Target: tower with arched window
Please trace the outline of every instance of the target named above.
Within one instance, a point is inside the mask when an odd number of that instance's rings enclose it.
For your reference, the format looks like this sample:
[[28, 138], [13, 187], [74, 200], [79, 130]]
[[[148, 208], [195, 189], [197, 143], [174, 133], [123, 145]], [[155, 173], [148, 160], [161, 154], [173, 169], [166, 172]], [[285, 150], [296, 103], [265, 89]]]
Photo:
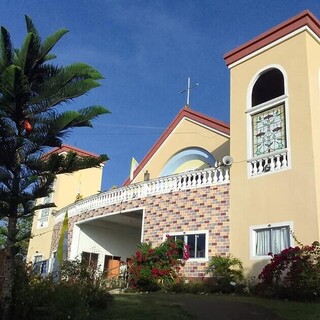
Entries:
[[319, 239], [320, 229], [320, 69], [320, 21], [308, 11], [307, 10], [225, 55], [226, 64], [230, 70], [231, 84], [231, 140], [230, 153], [234, 160], [231, 173], [230, 194], [230, 252], [243, 260], [249, 273], [258, 273], [269, 258], [268, 253], [276, 253], [289, 246], [295, 245], [291, 231], [302, 243], [309, 244]]

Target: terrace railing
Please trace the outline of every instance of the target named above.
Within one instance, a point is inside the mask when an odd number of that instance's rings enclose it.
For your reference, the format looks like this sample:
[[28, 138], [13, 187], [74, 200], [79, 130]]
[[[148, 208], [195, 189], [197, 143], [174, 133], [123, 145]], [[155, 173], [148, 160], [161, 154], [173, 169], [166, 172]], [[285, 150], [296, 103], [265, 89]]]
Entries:
[[116, 188], [88, 197], [63, 208], [55, 213], [57, 222], [62, 220], [67, 210], [70, 218], [81, 213], [114, 204], [135, 199], [147, 197], [154, 195], [189, 189], [198, 188], [220, 184], [229, 183], [230, 179], [229, 172], [229, 167], [223, 166], [218, 166], [200, 170], [190, 171], [179, 174], [172, 175], [132, 184], [124, 187]]

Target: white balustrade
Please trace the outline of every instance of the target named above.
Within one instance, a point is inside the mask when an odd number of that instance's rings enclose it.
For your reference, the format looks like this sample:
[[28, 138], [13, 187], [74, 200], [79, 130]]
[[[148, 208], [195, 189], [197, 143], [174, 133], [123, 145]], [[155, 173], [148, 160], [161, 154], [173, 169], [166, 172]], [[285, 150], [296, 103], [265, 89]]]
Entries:
[[67, 210], [68, 212], [68, 216], [71, 217], [84, 212], [125, 201], [134, 200], [134, 199], [147, 197], [152, 195], [168, 193], [174, 191], [184, 190], [188, 189], [197, 188], [218, 184], [229, 183], [229, 168], [225, 166], [218, 166], [210, 168], [163, 177], [134, 184], [100, 193], [84, 199], [63, 208], [56, 213], [56, 222], [62, 221]]
[[261, 175], [278, 171], [286, 169], [289, 167], [288, 154], [288, 150], [284, 149], [286, 150], [281, 150], [273, 152], [267, 155], [259, 156], [248, 160], [250, 176], [252, 177]]

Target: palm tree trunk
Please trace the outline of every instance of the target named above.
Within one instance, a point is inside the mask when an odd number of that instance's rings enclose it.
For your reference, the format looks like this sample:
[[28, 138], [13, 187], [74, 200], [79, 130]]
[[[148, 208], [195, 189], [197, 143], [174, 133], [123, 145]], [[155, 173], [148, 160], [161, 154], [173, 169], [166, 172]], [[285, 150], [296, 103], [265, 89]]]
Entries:
[[11, 216], [8, 221], [8, 231], [6, 251], [5, 259], [4, 264], [4, 279], [2, 291], [3, 311], [2, 316], [2, 320], [10, 320], [12, 317], [13, 291], [14, 269], [15, 268], [14, 264], [15, 252], [15, 242], [14, 240], [16, 236], [17, 228], [16, 230], [17, 222], [17, 217], [14, 213], [12, 218]]

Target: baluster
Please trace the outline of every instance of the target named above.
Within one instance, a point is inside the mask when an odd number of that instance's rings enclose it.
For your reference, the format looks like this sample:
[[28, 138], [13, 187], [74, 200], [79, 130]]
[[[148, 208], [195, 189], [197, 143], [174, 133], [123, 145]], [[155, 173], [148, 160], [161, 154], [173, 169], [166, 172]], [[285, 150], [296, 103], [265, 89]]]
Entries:
[[190, 186], [195, 187], [197, 184], [197, 175], [194, 171], [191, 176], [192, 178], [190, 180]]
[[212, 183], [212, 171], [211, 168], [208, 172], [207, 170], [207, 183], [210, 184]]
[[214, 174], [213, 178], [213, 182], [216, 183], [217, 183], [218, 179], [218, 169], [216, 168], [213, 173]]
[[258, 173], [257, 166], [257, 161], [255, 160], [253, 160], [250, 165], [251, 167], [251, 175], [256, 175]]
[[208, 180], [208, 172], [209, 171], [205, 170], [201, 172], [202, 185], [206, 185]]
[[198, 178], [196, 182], [197, 182], [197, 186], [199, 186], [203, 185], [203, 176], [202, 172], [198, 172], [197, 174], [197, 178]]
[[192, 176], [190, 172], [188, 175], [187, 173], [186, 181], [187, 179], [186, 184], [187, 187], [191, 187], [192, 181]]
[[217, 169], [219, 170], [219, 177], [218, 182], [223, 182], [224, 178], [223, 176], [223, 172], [221, 168]]
[[227, 167], [225, 170], [225, 175], [224, 182], [229, 182], [230, 181], [229, 170]]
[[262, 173], [263, 171], [263, 163], [262, 165], [263, 159], [259, 159], [257, 164], [258, 166], [258, 173]]
[[288, 166], [287, 157], [287, 152], [282, 153], [281, 155], [283, 158], [282, 164], [282, 168], [286, 168]]
[[269, 162], [270, 167], [270, 171], [273, 172], [275, 169], [275, 158], [276, 157], [273, 156], [269, 157], [270, 163]]
[[164, 180], [163, 179], [159, 179], [159, 187], [158, 192], [161, 193], [162, 193], [164, 187], [163, 182], [164, 184]]
[[277, 154], [276, 157], [276, 170], [282, 169], [281, 168], [280, 154]]
[[186, 175], [182, 175], [182, 181], [181, 179], [182, 184], [181, 185], [183, 189], [185, 189], [187, 185], [187, 181], [186, 180], [187, 176]]

